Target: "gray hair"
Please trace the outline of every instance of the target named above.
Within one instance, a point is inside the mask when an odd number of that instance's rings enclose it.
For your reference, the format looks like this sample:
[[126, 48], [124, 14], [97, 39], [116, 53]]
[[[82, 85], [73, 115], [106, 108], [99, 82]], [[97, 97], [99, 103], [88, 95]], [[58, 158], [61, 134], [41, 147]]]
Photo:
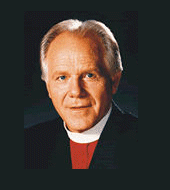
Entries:
[[46, 61], [45, 61], [48, 50], [51, 43], [57, 36], [64, 32], [68, 31], [73, 33], [74, 32], [83, 36], [84, 36], [88, 33], [95, 34], [102, 40], [105, 50], [104, 56], [103, 59], [108, 70], [111, 77], [112, 76], [119, 71], [123, 71], [123, 69], [120, 52], [118, 44], [111, 30], [102, 23], [98, 21], [92, 20], [88, 20], [84, 22], [77, 20], [70, 19], [61, 22], [53, 26], [42, 39], [40, 50], [40, 58], [42, 74], [41, 78], [46, 82], [47, 82], [48, 65], [47, 65]]

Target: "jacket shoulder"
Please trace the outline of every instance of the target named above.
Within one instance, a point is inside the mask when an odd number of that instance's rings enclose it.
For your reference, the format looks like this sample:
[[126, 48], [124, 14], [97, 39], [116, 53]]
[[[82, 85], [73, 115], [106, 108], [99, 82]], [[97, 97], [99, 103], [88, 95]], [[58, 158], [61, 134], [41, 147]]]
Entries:
[[135, 132], [138, 128], [138, 118], [130, 113], [126, 112], [122, 110], [115, 104], [110, 119], [111, 123], [112, 123], [116, 126], [117, 126], [116, 128], [119, 132], [119, 130], [123, 132], [123, 131], [125, 132], [129, 130], [134, 130]]
[[127, 126], [135, 129], [136, 128], [137, 130], [138, 126], [138, 118], [130, 113], [126, 113], [126, 111], [123, 115], [123, 120]]
[[120, 119], [119, 122], [117, 130], [118, 130], [119, 134], [121, 134], [121, 135], [136, 139], [137, 141], [138, 125], [138, 118], [134, 116], [129, 113], [123, 113], [119, 119]]
[[29, 135], [30, 133], [30, 135], [37, 134], [41, 135], [51, 133], [53, 131], [58, 131], [62, 122], [60, 118], [53, 120], [42, 123], [40, 123], [34, 126], [32, 126], [28, 128], [24, 129], [24, 133]]
[[26, 129], [24, 129], [24, 139], [25, 147], [28, 148], [32, 147], [36, 148], [41, 149], [44, 147], [48, 148], [46, 149], [51, 149], [54, 144], [56, 138], [59, 133], [60, 133], [62, 122], [61, 118], [59, 118], [57, 119], [43, 123], [41, 123]]
[[115, 106], [114, 108], [113, 106], [113, 110], [107, 124], [106, 128], [107, 136], [110, 136], [110, 139], [114, 138], [115, 139], [134, 139], [132, 140], [139, 141], [136, 139], [138, 139], [137, 135], [138, 131], [138, 118], [127, 112], [123, 111], [117, 106]]
[[60, 118], [55, 120], [46, 122], [45, 123], [41, 123], [37, 125], [24, 130], [24, 149], [25, 165], [25, 169], [46, 169], [48, 166], [48, 158], [51, 152], [55, 147], [56, 140], [61, 128], [62, 122], [62, 120]]

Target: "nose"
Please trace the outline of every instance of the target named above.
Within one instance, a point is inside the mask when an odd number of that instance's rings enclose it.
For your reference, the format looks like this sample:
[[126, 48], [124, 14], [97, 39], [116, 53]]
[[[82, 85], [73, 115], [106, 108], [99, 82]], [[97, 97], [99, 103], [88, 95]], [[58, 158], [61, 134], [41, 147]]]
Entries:
[[74, 77], [70, 80], [69, 87], [69, 96], [72, 98], [80, 98], [84, 96], [85, 94], [85, 89], [84, 91], [83, 86], [80, 78], [76, 77]]

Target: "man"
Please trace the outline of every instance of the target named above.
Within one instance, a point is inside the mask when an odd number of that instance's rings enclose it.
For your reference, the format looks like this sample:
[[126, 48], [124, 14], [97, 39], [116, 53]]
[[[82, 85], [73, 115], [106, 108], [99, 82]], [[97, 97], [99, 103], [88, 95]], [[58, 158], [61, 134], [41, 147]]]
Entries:
[[41, 44], [41, 58], [42, 78], [46, 83], [47, 89], [50, 97], [56, 110], [61, 117], [56, 120], [40, 124], [25, 130], [25, 169], [109, 169], [134, 168], [137, 164], [137, 119], [131, 115], [120, 110], [112, 100], [112, 96], [116, 93], [120, 80], [122, 71], [123, 70], [119, 48], [117, 43], [112, 33], [103, 23], [92, 20], [83, 22], [76, 20], [67, 20], [53, 26], [44, 37]]

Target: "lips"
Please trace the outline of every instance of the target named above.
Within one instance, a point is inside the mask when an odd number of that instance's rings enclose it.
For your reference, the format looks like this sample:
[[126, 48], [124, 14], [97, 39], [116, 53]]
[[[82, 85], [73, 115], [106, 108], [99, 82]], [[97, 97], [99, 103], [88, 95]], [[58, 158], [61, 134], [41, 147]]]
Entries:
[[73, 106], [69, 107], [70, 110], [74, 112], [77, 112], [84, 111], [92, 106], [90, 105], [75, 105], [77, 106]]
[[86, 106], [82, 105], [84, 106], [73, 106], [69, 108], [72, 109], [76, 109], [74, 110], [78, 109], [82, 109], [92, 107], [90, 106], [86, 105], [88, 106], [84, 105]]

